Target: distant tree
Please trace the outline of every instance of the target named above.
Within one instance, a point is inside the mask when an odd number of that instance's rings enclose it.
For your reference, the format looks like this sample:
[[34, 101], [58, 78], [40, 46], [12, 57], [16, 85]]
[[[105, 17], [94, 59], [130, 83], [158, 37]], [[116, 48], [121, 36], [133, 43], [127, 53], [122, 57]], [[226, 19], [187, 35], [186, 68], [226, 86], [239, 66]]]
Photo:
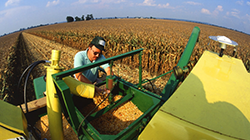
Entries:
[[73, 22], [74, 20], [74, 18], [70, 16], [68, 16], [66, 18], [68, 23], [69, 22]]
[[77, 15], [75, 18], [75, 21], [81, 21], [81, 17], [80, 19]]
[[20, 31], [22, 31], [26, 29], [24, 28], [20, 28], [19, 32]]
[[87, 14], [86, 20], [94, 20], [94, 18], [92, 14]]
[[81, 19], [84, 20], [84, 15], [82, 15]]
[[89, 14], [87, 14], [86, 20], [91, 20], [91, 18]]
[[94, 18], [92, 14], [90, 14], [91, 21], [92, 20], [94, 20]]

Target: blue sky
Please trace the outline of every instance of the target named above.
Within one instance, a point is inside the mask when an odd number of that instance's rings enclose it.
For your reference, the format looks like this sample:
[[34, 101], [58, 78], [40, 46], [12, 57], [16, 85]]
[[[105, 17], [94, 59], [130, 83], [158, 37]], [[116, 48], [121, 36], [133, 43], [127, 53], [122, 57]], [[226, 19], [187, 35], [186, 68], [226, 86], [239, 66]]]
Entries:
[[42, 24], [47, 24], [66, 21], [66, 17], [69, 16], [75, 17], [76, 16], [81, 17], [82, 15], [93, 14], [94, 18], [109, 17], [132, 17], [139, 16], [143, 17], [170, 18], [190, 20], [209, 23], [238, 30], [250, 34], [250, 0], [212, 0], [208, 1], [192, 0], [177, 0], [173, 1], [167, 0], [136, 0], [138, 1], [130, 0], [85, 0], [0, 0], [0, 35], [18, 30], [21, 28], [25, 28]]

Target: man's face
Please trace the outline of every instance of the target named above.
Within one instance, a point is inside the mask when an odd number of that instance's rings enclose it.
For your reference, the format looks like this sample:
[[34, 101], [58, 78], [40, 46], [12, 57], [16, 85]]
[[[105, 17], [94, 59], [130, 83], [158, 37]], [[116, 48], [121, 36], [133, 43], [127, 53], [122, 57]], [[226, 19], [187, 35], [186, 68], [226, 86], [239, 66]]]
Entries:
[[101, 55], [102, 51], [101, 50], [97, 48], [93, 45], [92, 47], [89, 47], [90, 53], [90, 60], [95, 60]]

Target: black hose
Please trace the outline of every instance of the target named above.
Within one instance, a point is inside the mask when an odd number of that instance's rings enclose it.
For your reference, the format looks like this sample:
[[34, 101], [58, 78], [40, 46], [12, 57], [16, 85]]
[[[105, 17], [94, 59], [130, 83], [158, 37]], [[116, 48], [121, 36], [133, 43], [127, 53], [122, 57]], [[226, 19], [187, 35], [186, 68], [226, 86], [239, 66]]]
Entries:
[[[28, 66], [23, 72], [18, 82], [16, 94], [17, 94], [18, 97], [19, 95], [19, 91], [20, 85], [22, 81], [22, 79], [27, 72], [29, 70], [28, 74], [27, 74], [24, 86], [24, 100], [26, 109], [26, 113], [28, 113], [28, 107], [26, 99], [26, 95], [27, 83], [29, 76], [31, 72], [35, 67], [36, 66], [41, 63], [48, 63], [51, 61], [45, 60], [39, 60], [41, 61], [37, 61]], [[40, 130], [34, 127], [30, 127], [32, 126], [28, 124], [28, 126], [32, 131], [33, 129], [33, 133], [34, 133], [36, 138], [40, 139], [41, 138], [40, 134], [42, 133], [39, 131]], [[21, 107], [21, 102], [19, 102], [19, 105], [22, 111], [23, 112], [24, 112], [22, 106]]]
[[35, 62], [28, 66], [23, 72], [18, 82], [18, 89], [20, 87], [21, 81], [23, 77], [26, 73], [34, 64], [40, 62], [38, 61], [36, 62]]
[[[51, 61], [43, 60], [39, 60], [41, 61], [37, 61], [28, 66], [23, 72], [20, 78], [19, 79], [17, 87], [17, 91], [16, 92], [17, 96], [19, 96], [19, 91], [20, 85], [22, 81], [22, 79], [29, 69], [30, 69], [29, 74], [27, 76], [26, 79], [29, 79], [27, 77], [29, 77], [29, 76], [31, 72], [33, 68], [34, 70], [34, 67], [41, 63], [47, 63]], [[26, 97], [26, 93], [24, 93], [24, 98], [26, 109], [26, 111], [28, 111], [27, 106]], [[22, 106], [21, 108], [21, 103], [20, 101], [19, 105], [22, 111], [23, 111]], [[24, 86], [27, 86], [27, 82], [26, 85]]]
[[[29, 73], [28, 73], [25, 81], [24, 90], [25, 90], [24, 93], [24, 100], [26, 109], [26, 113], [28, 113], [28, 108], [26, 98], [26, 90], [28, 78], [31, 72], [34, 68], [36, 66], [41, 63], [48, 63], [51, 61], [45, 60], [39, 60], [41, 61], [37, 61], [28, 66], [23, 72], [20, 78], [19, 79], [16, 92], [17, 96], [19, 96], [19, 91], [20, 85], [22, 81], [22, 79], [29, 69]], [[37, 135], [37, 130], [40, 133], [38, 129], [34, 127], [30, 127], [32, 126], [28, 124], [28, 127], [32, 130], [33, 130], [34, 133], [36, 138], [40, 139], [40, 135], [38, 133]], [[21, 107], [21, 102], [19, 102], [19, 105], [22, 111], [23, 112], [24, 112], [22, 106]]]
[[28, 80], [32, 70], [39, 64], [41, 63], [45, 63], [49, 61], [43, 60], [39, 61], [38, 61], [34, 63], [33, 64], [28, 73], [25, 80], [24, 89], [24, 101], [26, 109], [26, 113], [28, 113], [28, 109], [27, 100], [26, 93]]
[[[30, 68], [35, 64], [39, 62], [38, 60], [37, 62], [35, 62], [28, 66], [23, 72], [20, 78], [19, 79], [16, 91], [16, 95], [19, 96], [19, 90], [21, 82], [23, 77]], [[23, 110], [21, 106], [21, 102], [18, 103], [21, 109]]]

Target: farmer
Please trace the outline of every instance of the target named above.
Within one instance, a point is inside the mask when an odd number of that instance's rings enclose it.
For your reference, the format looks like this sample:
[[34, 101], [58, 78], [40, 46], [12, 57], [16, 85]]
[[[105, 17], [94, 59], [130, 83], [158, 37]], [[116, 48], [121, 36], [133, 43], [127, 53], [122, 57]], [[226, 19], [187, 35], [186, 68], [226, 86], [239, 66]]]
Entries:
[[[105, 59], [107, 59], [102, 55], [102, 51], [105, 51], [104, 46], [105, 48], [105, 41], [102, 37], [96, 36], [91, 42], [86, 50], [78, 52], [75, 56], [74, 59], [74, 68], [88, 64]], [[98, 74], [98, 67], [95, 67], [82, 72], [80, 72], [75, 74], [75, 78], [79, 81], [89, 84], [100, 83], [101, 81], [101, 80], [97, 78]], [[101, 65], [100, 67], [104, 69], [108, 76], [109, 74], [110, 76], [110, 68], [108, 63]], [[99, 88], [95, 86], [95, 90], [99, 93], [103, 91]]]

